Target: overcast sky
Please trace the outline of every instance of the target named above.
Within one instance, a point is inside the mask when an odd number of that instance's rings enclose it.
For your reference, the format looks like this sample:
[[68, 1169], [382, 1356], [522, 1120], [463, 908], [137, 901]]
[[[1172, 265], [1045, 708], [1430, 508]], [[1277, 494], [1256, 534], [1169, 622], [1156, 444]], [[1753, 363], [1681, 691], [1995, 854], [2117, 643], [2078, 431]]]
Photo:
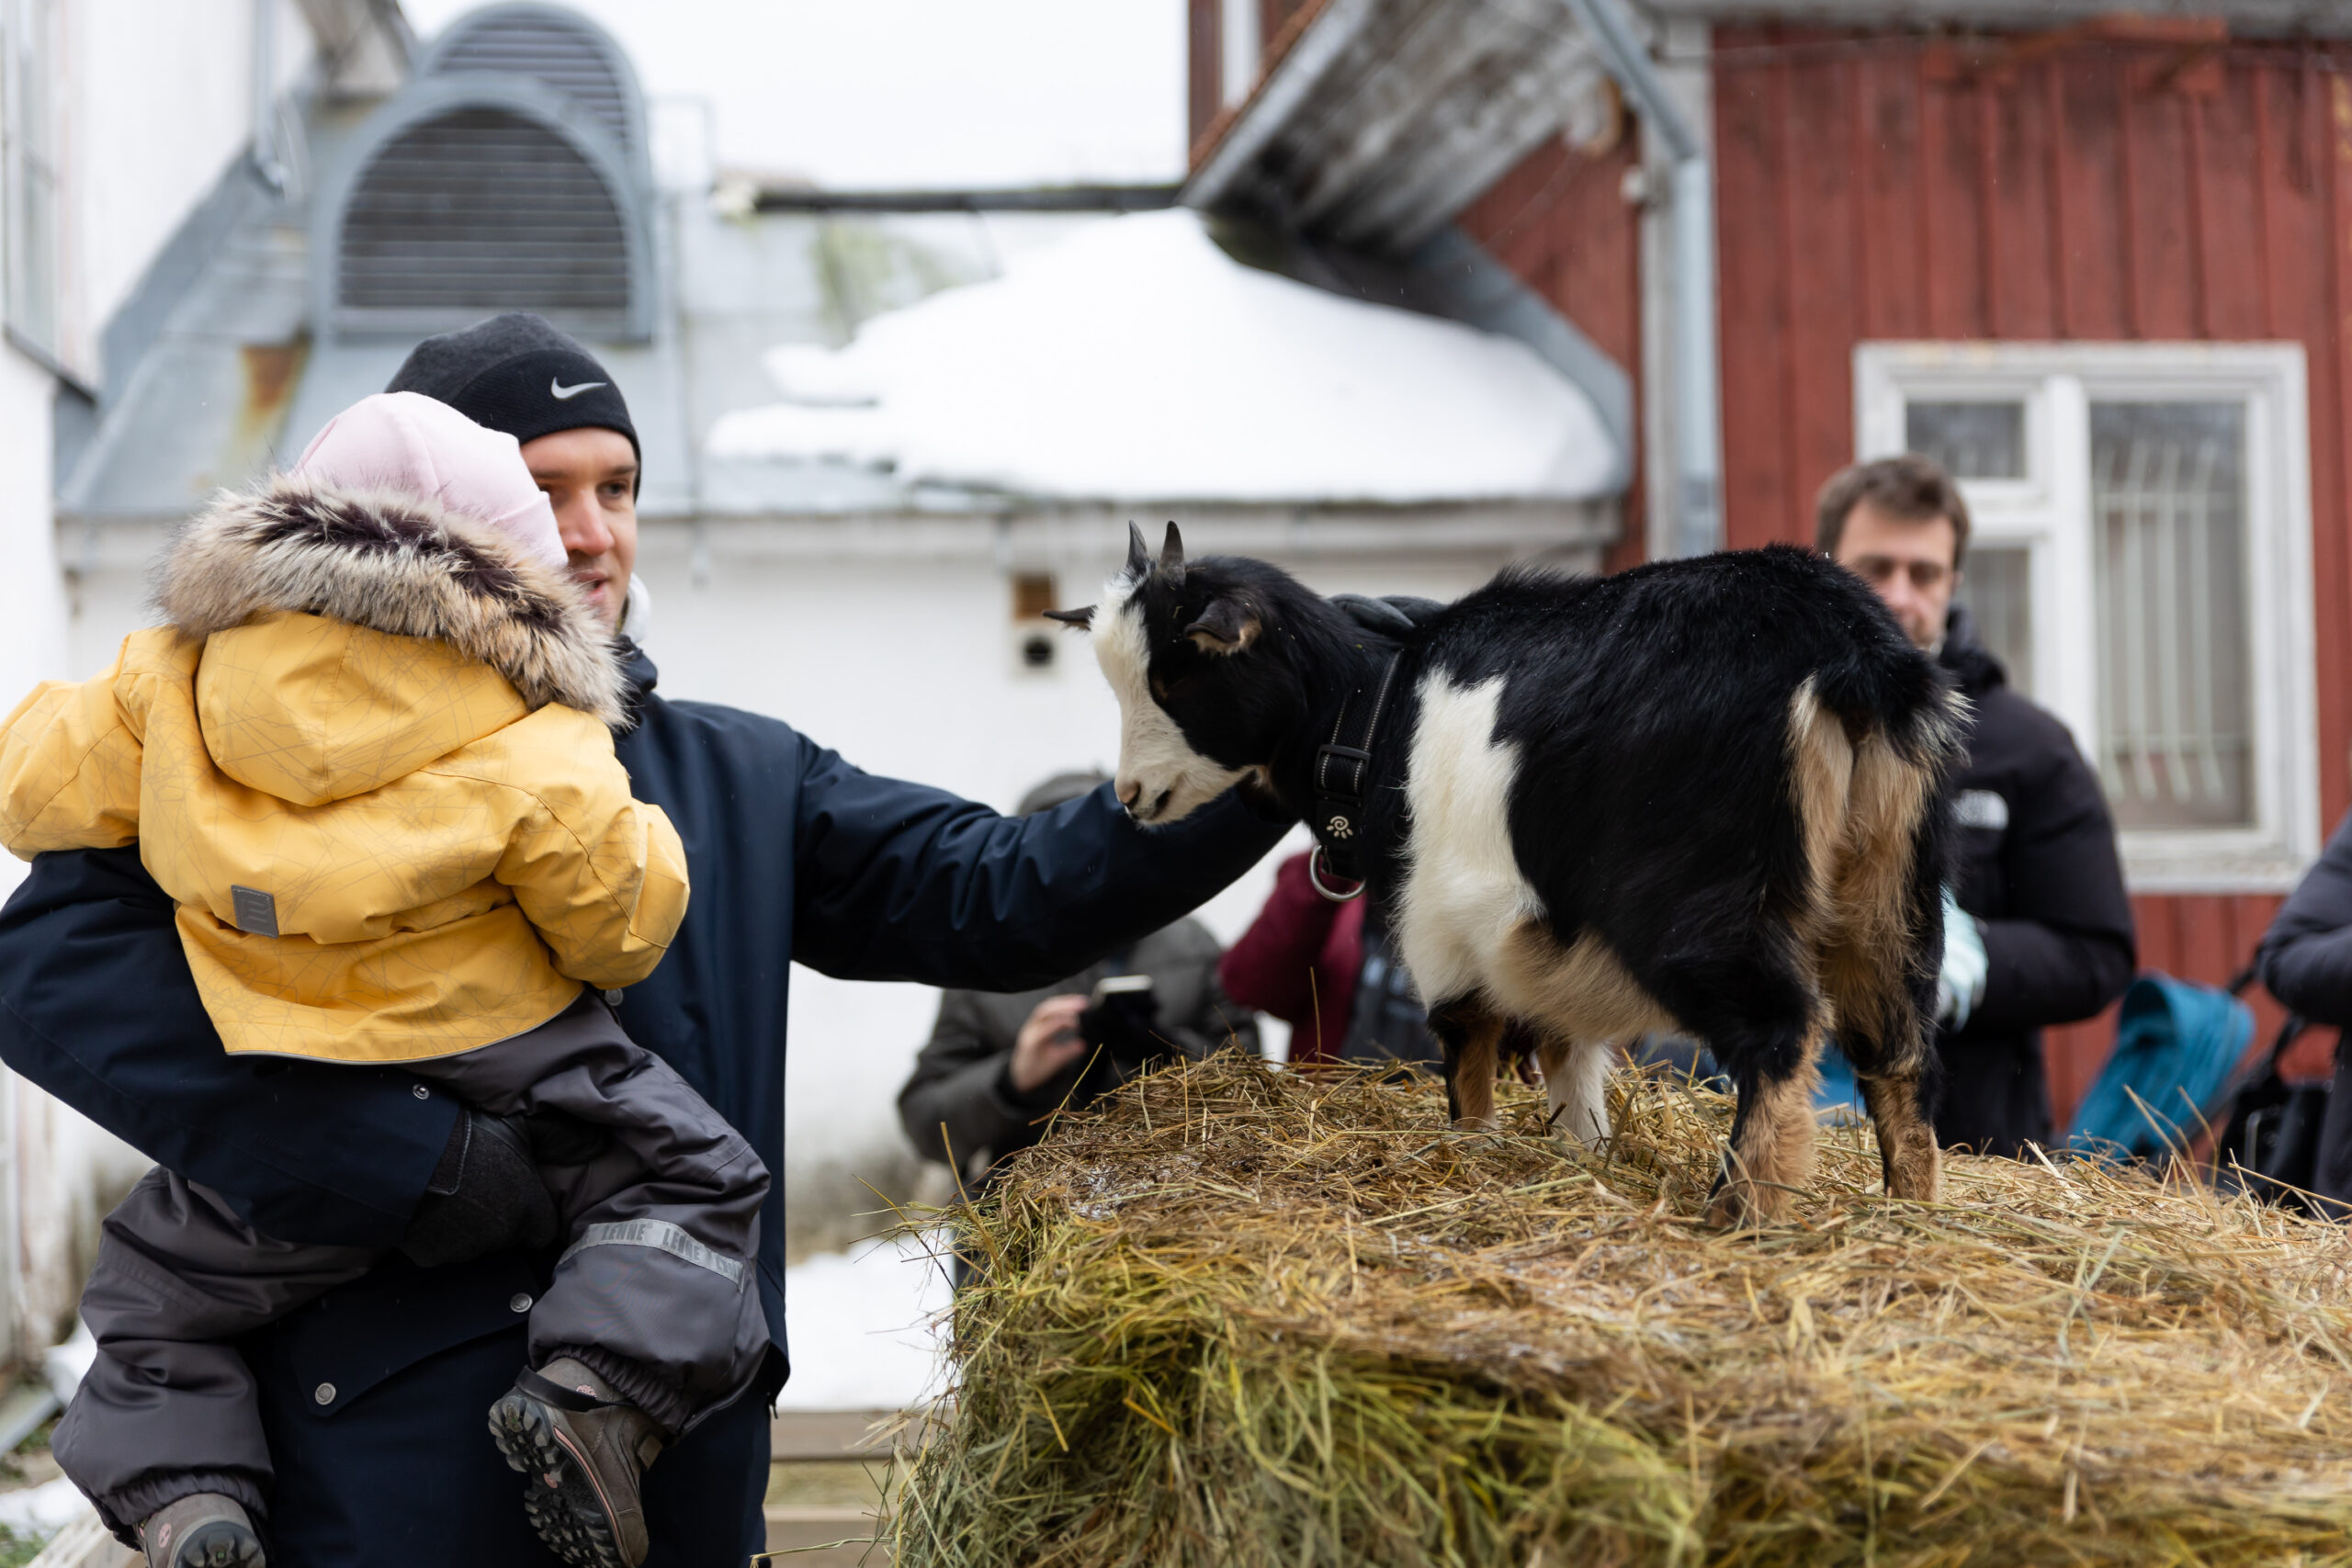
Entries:
[[[837, 188], [1170, 181], [1183, 172], [1183, 0], [573, 0], [628, 49], [657, 114], [657, 141], [677, 136], [685, 111], [663, 100], [699, 99], [708, 103], [718, 165], [763, 176], [801, 175]], [[401, 0], [417, 32], [428, 38], [480, 0]]]

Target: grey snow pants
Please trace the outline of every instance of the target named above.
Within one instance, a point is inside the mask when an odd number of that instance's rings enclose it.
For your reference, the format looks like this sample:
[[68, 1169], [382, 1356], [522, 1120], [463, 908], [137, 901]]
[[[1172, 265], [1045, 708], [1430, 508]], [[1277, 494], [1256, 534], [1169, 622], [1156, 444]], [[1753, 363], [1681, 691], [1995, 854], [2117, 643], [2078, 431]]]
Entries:
[[[753, 1275], [768, 1174], [753, 1151], [666, 1063], [630, 1042], [603, 1001], [588, 992], [555, 1020], [524, 1034], [463, 1055], [413, 1064], [410, 1069], [495, 1115], [550, 1108], [608, 1132], [609, 1145], [584, 1165], [543, 1168], [571, 1238], [529, 1319], [529, 1364], [574, 1356], [677, 1436], [751, 1385], [771, 1338]], [[273, 1473], [250, 1372], [232, 1340], [368, 1272], [382, 1255], [376, 1250], [282, 1242], [252, 1230], [214, 1193], [157, 1168], [104, 1221], [99, 1255], [81, 1304], [99, 1353], [52, 1437], [54, 1457], [119, 1535], [175, 1497], [209, 1491], [234, 1497], [260, 1518]]]

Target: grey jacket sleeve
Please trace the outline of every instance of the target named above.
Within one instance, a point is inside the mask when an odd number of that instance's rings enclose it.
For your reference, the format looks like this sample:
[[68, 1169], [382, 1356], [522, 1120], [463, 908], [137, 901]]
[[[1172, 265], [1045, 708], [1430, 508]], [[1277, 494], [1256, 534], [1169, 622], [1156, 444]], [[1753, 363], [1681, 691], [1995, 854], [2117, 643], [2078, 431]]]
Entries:
[[924, 1157], [965, 1169], [983, 1151], [1001, 1152], [1016, 1140], [1042, 1111], [1029, 1108], [1012, 1090], [1007, 1074], [1014, 1042], [1000, 1036], [971, 991], [953, 990], [944, 993], [932, 1037], [922, 1049], [898, 1101], [901, 1123], [912, 1145]]
[[2337, 1026], [2352, 1023], [2352, 815], [2336, 829], [2321, 857], [2279, 910], [2258, 949], [2257, 966], [2263, 985], [2284, 1005], [2315, 1022]]

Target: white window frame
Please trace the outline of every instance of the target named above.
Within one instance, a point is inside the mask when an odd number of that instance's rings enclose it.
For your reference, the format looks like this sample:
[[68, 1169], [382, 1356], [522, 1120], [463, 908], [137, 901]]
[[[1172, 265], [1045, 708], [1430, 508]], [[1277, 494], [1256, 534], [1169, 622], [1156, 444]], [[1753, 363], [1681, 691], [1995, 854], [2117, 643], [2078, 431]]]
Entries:
[[2237, 401], [2245, 408], [2245, 540], [2255, 826], [2248, 828], [2122, 831], [2120, 841], [2127, 882], [2134, 892], [2270, 891], [2290, 888], [2319, 851], [2321, 838], [2305, 352], [2301, 344], [1861, 343], [1854, 352], [1857, 450], [1865, 460], [1905, 450], [1905, 405], [1912, 400], [2023, 400], [2028, 477], [2019, 480], [1962, 481], [1976, 545], [2024, 548], [2030, 553], [2034, 698], [2065, 723], [2086, 757], [2096, 757], [2099, 733], [2089, 412], [2094, 401]]

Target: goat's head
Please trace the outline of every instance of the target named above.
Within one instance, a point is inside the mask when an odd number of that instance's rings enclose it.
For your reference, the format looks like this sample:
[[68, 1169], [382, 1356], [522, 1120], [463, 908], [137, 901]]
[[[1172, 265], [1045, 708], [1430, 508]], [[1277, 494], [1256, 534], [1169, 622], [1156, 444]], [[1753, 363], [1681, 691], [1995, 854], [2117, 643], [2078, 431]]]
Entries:
[[1306, 716], [1306, 694], [1295, 662], [1282, 653], [1276, 617], [1287, 598], [1306, 592], [1275, 568], [1242, 558], [1210, 557], [1187, 566], [1179, 530], [1171, 521], [1157, 560], [1132, 523], [1128, 560], [1093, 607], [1052, 614], [1066, 624], [1088, 626], [1099, 664], [1116, 695], [1122, 713], [1121, 750], [1115, 783], [1119, 797], [1137, 822], [1157, 826], [1179, 820], [1238, 783], [1267, 801], [1273, 795], [1267, 772], [1283, 740], [1297, 731]]

